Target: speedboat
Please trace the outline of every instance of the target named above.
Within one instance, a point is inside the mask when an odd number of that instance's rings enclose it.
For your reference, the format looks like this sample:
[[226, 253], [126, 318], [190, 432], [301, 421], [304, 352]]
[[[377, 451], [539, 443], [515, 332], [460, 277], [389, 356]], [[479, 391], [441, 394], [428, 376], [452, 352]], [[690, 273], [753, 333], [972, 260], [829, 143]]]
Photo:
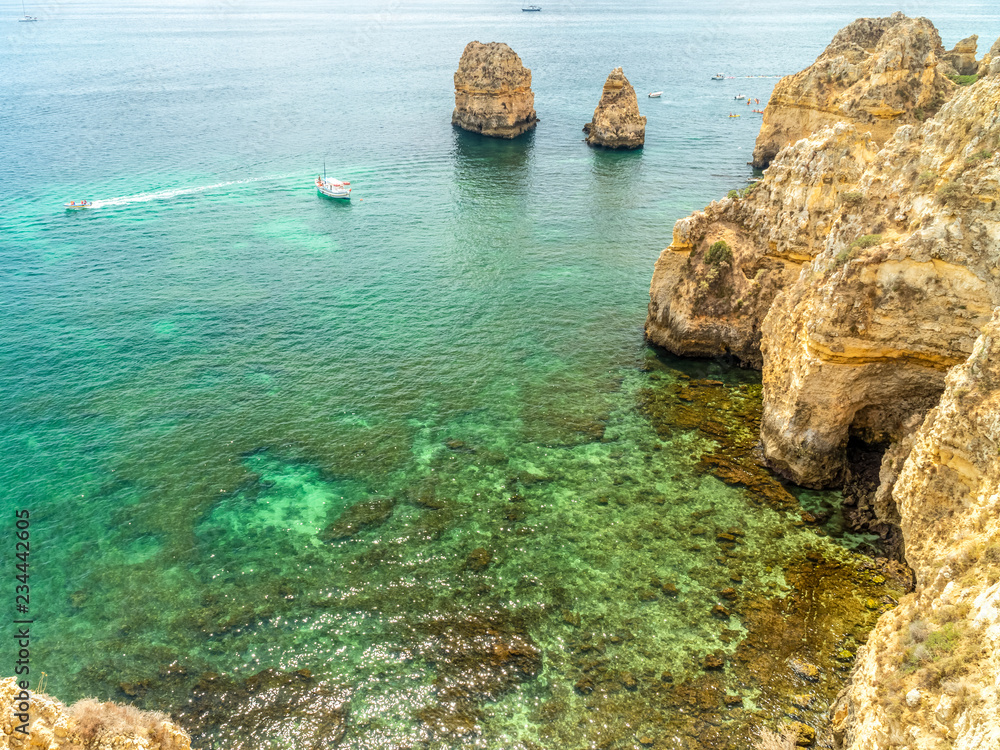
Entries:
[[719, 81], [724, 80], [724, 75], [720, 73], [714, 76], [713, 76], [711, 80]]
[[68, 210], [77, 210], [89, 208], [93, 208], [93, 203], [90, 201], [83, 200], [81, 201], [72, 201], [63, 205]]
[[533, 5], [522, 7], [522, 11], [527, 12], [538, 12], [542, 10], [541, 6]]
[[735, 100], [742, 100], [746, 99], [746, 96], [743, 94], [739, 94], [734, 97]]
[[659, 92], [652, 92], [648, 94], [648, 98], [659, 98], [661, 97], [663, 92], [661, 91], [657, 91]]
[[316, 180], [316, 187], [319, 194], [334, 200], [350, 201], [351, 191], [350, 182], [344, 181], [318, 176]]

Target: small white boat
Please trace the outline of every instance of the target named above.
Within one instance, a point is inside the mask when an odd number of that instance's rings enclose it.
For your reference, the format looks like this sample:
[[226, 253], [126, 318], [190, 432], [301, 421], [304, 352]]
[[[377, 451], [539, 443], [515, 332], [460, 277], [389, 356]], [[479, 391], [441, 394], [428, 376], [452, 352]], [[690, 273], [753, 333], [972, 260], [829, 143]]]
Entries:
[[746, 96], [743, 94], [739, 94], [734, 97], [735, 100], [742, 100], [746, 99]]
[[652, 92], [648, 94], [649, 99], [650, 98], [659, 98], [661, 97], [663, 92], [661, 91], [657, 91], [659, 92]]
[[319, 194], [330, 199], [346, 201], [350, 201], [351, 193], [350, 182], [344, 181], [318, 176], [316, 180], [316, 187]]
[[37, 22], [39, 18], [28, 15], [25, 8], [24, 1], [22, 0], [22, 10], [24, 13], [23, 17], [19, 19], [18, 18], [19, 22]]
[[537, 5], [529, 5], [522, 7], [522, 12], [539, 12], [543, 9]]
[[720, 73], [714, 76], [713, 76], [711, 80], [719, 81], [724, 80], [724, 75]]
[[92, 201], [81, 200], [83, 201], [72, 201], [63, 205], [68, 210], [77, 210], [90, 208], [94, 207]]

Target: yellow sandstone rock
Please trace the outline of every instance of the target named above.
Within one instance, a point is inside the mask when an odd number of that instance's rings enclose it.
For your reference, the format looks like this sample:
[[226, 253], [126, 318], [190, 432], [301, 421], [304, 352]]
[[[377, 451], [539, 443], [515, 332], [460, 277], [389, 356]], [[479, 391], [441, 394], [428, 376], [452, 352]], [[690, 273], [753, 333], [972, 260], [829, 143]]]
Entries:
[[454, 77], [456, 106], [452, 118], [453, 124], [466, 130], [500, 138], [513, 138], [534, 127], [538, 121], [534, 106], [534, 95], [531, 89], [531, 71], [523, 65], [519, 56], [506, 44], [495, 42], [484, 44], [474, 40], [466, 46]]
[[191, 750], [190, 737], [161, 714], [141, 711], [132, 707], [89, 700], [81, 701], [70, 708], [46, 694], [30, 692], [29, 710], [30, 722], [27, 735], [16, 730], [21, 720], [16, 717], [19, 689], [13, 676], [0, 681], [0, 705], [5, 706], [1, 719], [0, 750]]
[[899, 12], [889, 17], [857, 20], [840, 31], [812, 66], [794, 75], [785, 77], [777, 84], [767, 105], [753, 155], [753, 166], [767, 167], [782, 148], [838, 122], [855, 123], [860, 133], [869, 132], [877, 144], [882, 145], [901, 124], [918, 122], [936, 112], [956, 88], [939, 68], [945, 54], [938, 32], [929, 20], [922, 18], [911, 19]]
[[594, 113], [592, 121], [584, 126], [587, 144], [614, 149], [635, 149], [644, 145], [646, 118], [640, 115], [637, 99], [634, 89], [625, 76], [620, 66], [610, 73], [604, 85], [601, 99]]

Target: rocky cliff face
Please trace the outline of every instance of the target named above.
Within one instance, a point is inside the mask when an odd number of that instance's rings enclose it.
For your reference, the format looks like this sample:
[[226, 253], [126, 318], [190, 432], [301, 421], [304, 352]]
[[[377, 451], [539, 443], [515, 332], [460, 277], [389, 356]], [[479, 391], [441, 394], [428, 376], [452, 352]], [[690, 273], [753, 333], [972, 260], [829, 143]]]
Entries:
[[943, 396], [914, 435], [913, 447], [891, 491], [900, 514], [909, 562], [916, 574], [917, 590], [901, 600], [898, 608], [883, 615], [865, 647], [859, 652], [851, 685], [842, 692], [831, 712], [836, 746], [848, 750], [897, 747], [978, 750], [1000, 747], [1000, 531], [1000, 311], [985, 328], [967, 361], [949, 372]]
[[660, 255], [654, 270], [646, 332], [648, 339], [682, 356], [735, 356], [745, 366], [762, 368], [761, 333], [764, 318], [778, 293], [794, 284], [804, 265], [825, 249], [828, 233], [842, 210], [845, 193], [852, 191], [876, 156], [877, 144], [848, 125], [836, 125], [788, 150], [770, 167], [765, 180], [742, 191], [732, 191], [729, 196], [675, 224], [672, 244]]
[[979, 64], [976, 59], [978, 36], [973, 35], [958, 42], [954, 48], [943, 55], [943, 60], [952, 66], [957, 75], [972, 75], [977, 73]]
[[20, 693], [14, 677], [0, 680], [0, 706], [4, 706], [1, 718], [0, 750], [23, 750], [191, 750], [190, 739], [187, 734], [161, 714], [140, 711], [132, 707], [89, 700], [81, 701], [69, 708], [47, 695], [31, 692], [28, 713], [31, 719], [27, 734], [15, 730], [23, 721], [16, 716]]
[[870, 506], [881, 521], [901, 531], [905, 556], [916, 577], [916, 590], [882, 618], [859, 657], [851, 682], [831, 711], [831, 741], [844, 750], [977, 749], [1000, 746], [1000, 334], [1000, 56], [980, 60], [976, 84], [957, 88], [931, 120], [899, 126], [882, 147], [866, 128], [848, 120], [825, 128], [782, 150], [753, 191], [734, 194], [677, 223], [672, 244], [661, 255], [654, 272], [647, 330], [650, 339], [684, 355], [730, 353], [763, 370], [764, 398], [761, 434], [764, 454], [773, 467], [800, 484], [819, 487], [838, 483], [845, 475], [845, 448], [850, 436], [887, 446]]
[[846, 442], [852, 432], [871, 442], [901, 439], [909, 423], [923, 415], [941, 394], [947, 369], [966, 360], [981, 329], [1000, 302], [1000, 215], [995, 211], [1000, 194], [1000, 80], [993, 76], [961, 90], [935, 118], [919, 128], [904, 125], [842, 200], [823, 249], [768, 312], [762, 332], [766, 408], [761, 433], [765, 454], [775, 467], [801, 485], [822, 486], [836, 483], [842, 475]]
[[635, 149], [644, 145], [646, 118], [640, 115], [635, 91], [619, 66], [610, 73], [604, 85], [601, 99], [594, 113], [592, 121], [583, 127], [587, 135], [586, 141], [589, 145], [617, 149]]
[[877, 144], [882, 145], [901, 124], [919, 122], [936, 112], [956, 88], [939, 69], [944, 53], [939, 34], [931, 22], [923, 18], [912, 19], [898, 13], [886, 18], [859, 19], [840, 31], [812, 66], [799, 73], [780, 79], [767, 105], [753, 155], [753, 166], [766, 167], [782, 148], [837, 122], [854, 123], [860, 132], [869, 132]]
[[466, 130], [500, 138], [513, 138], [534, 127], [538, 121], [534, 107], [534, 95], [531, 89], [531, 71], [523, 65], [519, 56], [506, 44], [495, 42], [484, 44], [474, 40], [466, 46], [454, 77], [456, 106], [451, 119], [453, 124]]
[[997, 264], [1000, 254], [998, 150], [1000, 146], [1000, 77], [993, 75], [959, 91], [937, 116], [920, 127], [904, 126], [881, 151], [852, 125], [840, 124], [786, 149], [751, 193], [724, 199], [676, 224], [672, 244], [661, 255], [655, 267], [646, 329], [649, 339], [681, 355], [733, 354], [749, 366], [762, 366], [765, 385], [762, 442], [770, 464], [797, 483], [817, 487], [835, 484], [843, 477], [845, 446], [851, 433], [873, 442], [896, 440], [938, 400], [948, 368], [965, 360], [982, 326], [1000, 300]]

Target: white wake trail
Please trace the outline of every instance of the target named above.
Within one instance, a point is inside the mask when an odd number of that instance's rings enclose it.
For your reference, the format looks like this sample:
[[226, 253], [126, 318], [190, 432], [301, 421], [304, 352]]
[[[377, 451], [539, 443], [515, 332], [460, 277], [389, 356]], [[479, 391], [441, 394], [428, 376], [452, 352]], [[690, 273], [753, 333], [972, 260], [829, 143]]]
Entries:
[[133, 195], [91, 200], [91, 208], [113, 207], [152, 201], [166, 201], [180, 196], [196, 194], [219, 189], [230, 186], [258, 182], [285, 179], [296, 176], [295, 174], [266, 177], [252, 178], [230, 181], [204, 186], [174, 188], [140, 193]]

